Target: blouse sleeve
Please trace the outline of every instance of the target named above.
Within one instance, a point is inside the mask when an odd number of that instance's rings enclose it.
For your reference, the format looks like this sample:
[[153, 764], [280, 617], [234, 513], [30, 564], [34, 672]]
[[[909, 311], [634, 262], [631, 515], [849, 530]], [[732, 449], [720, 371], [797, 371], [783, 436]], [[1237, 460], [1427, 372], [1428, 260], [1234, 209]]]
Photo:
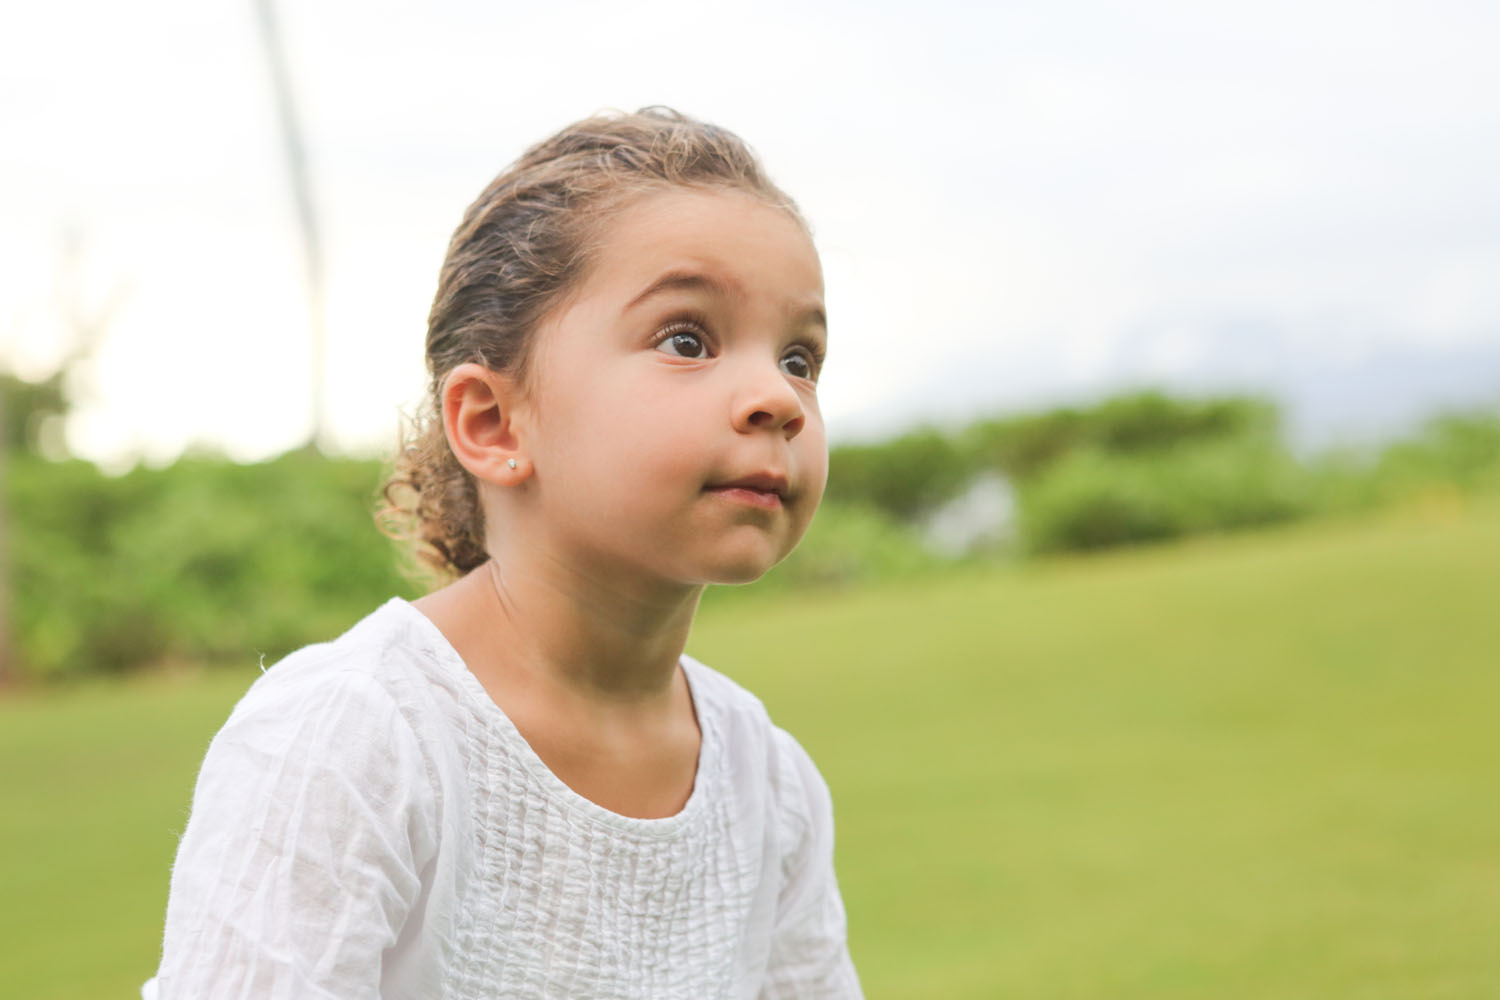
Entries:
[[271, 686], [269, 676], [256, 684], [212, 742], [196, 783], [191, 815], [172, 871], [161, 965], [153, 985], [159, 999], [267, 997], [374, 998], [379, 996], [382, 953], [395, 943], [420, 889], [420, 872], [433, 851], [434, 795], [417, 736], [388, 693], [365, 674], [349, 671]]
[[785, 731], [777, 729], [780, 794], [787, 807], [782, 808], [784, 853], [782, 871], [783, 887], [778, 900], [776, 925], [773, 931], [766, 983], [760, 994], [762, 1000], [825, 998], [829, 1000], [857, 1000], [863, 995], [847, 946], [846, 917], [834, 870], [834, 832], [832, 802], [828, 787], [805, 750]]

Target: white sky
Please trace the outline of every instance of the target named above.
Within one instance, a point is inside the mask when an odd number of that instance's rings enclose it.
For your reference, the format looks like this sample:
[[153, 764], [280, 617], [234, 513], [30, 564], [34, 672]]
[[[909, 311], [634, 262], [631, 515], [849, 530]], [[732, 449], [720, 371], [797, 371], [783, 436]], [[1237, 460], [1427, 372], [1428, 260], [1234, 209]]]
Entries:
[[[1002, 410], [1123, 382], [1271, 377], [1282, 355], [1344, 363], [1391, 351], [1448, 352], [1500, 346], [1500, 5], [1450, 2], [1060, 3], [980, 6], [939, 0], [918, 5], [669, 2], [533, 4], [282, 1], [279, 7], [320, 203], [328, 273], [330, 427], [341, 446], [371, 450], [391, 440], [397, 407], [420, 396], [425, 318], [447, 237], [467, 203], [523, 147], [596, 108], [665, 103], [732, 128], [750, 141], [814, 223], [827, 274], [832, 350], [821, 394], [835, 436], [885, 429], [932, 414]], [[0, 28], [0, 359], [30, 375], [45, 374], [67, 346], [60, 303], [64, 231], [81, 233], [83, 252], [75, 271], [86, 313], [117, 301], [106, 337], [76, 387], [84, 402], [67, 429], [71, 447], [96, 460], [167, 459], [197, 441], [252, 459], [299, 444], [309, 430], [307, 322], [296, 224], [252, 0], [144, 0], [131, 4], [59, 1], [5, 13]]]

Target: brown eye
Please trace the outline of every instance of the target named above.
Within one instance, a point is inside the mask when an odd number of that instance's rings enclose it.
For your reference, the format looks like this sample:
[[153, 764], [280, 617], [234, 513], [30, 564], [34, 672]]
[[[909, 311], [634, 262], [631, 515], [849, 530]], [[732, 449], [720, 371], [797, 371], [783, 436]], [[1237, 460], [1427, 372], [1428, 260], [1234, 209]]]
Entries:
[[688, 332], [678, 332], [668, 336], [658, 343], [657, 349], [676, 356], [688, 358], [696, 358], [703, 357], [707, 351], [701, 336]]
[[793, 377], [811, 380], [814, 376], [814, 367], [812, 361], [805, 353], [799, 351], [786, 355], [781, 362], [782, 370]]

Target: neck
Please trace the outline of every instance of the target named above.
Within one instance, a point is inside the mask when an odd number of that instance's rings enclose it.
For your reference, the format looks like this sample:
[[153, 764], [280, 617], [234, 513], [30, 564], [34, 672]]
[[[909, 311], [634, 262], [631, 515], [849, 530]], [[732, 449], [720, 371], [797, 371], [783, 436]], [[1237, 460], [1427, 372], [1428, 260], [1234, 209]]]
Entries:
[[511, 560], [509, 565], [492, 558], [485, 568], [496, 613], [496, 630], [510, 637], [517, 652], [556, 681], [577, 692], [605, 700], [633, 700], [666, 692], [673, 682], [688, 637], [702, 587], [676, 588], [657, 593], [597, 577], [585, 577], [553, 563], [535, 567], [522, 560]]
[[482, 681], [500, 677], [541, 693], [540, 689], [599, 705], [642, 705], [670, 698], [702, 587], [652, 587], [637, 580], [617, 580], [604, 573], [587, 574], [553, 560], [529, 559], [525, 549], [519, 547], [493, 552], [491, 560], [455, 583], [416, 602], [417, 607], [430, 617]]
[[545, 765], [575, 792], [610, 810], [630, 816], [653, 818], [677, 814], [694, 788], [701, 736], [685, 675], [678, 668], [702, 586], [652, 589], [639, 580], [632, 586], [567, 571], [561, 562], [520, 558], [513, 553], [492, 553], [491, 560], [455, 583], [416, 602], [416, 606], [432, 620]]

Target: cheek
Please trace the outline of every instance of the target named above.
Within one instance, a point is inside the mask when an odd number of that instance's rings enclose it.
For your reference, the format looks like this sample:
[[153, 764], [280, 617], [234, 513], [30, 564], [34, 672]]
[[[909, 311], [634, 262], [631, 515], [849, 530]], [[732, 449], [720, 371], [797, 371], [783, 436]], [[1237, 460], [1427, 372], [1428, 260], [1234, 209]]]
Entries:
[[825, 428], [815, 402], [808, 409], [808, 422], [799, 439], [805, 451], [805, 466], [810, 492], [820, 498], [828, 481], [829, 459]]
[[638, 394], [622, 393], [616, 387], [604, 388], [573, 412], [578, 416], [556, 426], [548, 443], [555, 475], [571, 483], [570, 490], [592, 506], [640, 505], [658, 497], [667, 502], [675, 498], [674, 486], [699, 481], [709, 473], [702, 467], [708, 451], [702, 414], [686, 409], [679, 413], [659, 399], [644, 402]]
[[683, 441], [692, 439], [701, 429], [704, 422], [702, 413], [647, 385], [632, 391], [615, 391], [604, 406], [596, 408], [597, 432], [622, 454], [642, 460], [649, 454], [679, 450]]
[[828, 477], [829, 465], [826, 448], [820, 454], [816, 468], [818, 470], [814, 480], [817, 484], [816, 491], [816, 496], [820, 500], [825, 491]]

